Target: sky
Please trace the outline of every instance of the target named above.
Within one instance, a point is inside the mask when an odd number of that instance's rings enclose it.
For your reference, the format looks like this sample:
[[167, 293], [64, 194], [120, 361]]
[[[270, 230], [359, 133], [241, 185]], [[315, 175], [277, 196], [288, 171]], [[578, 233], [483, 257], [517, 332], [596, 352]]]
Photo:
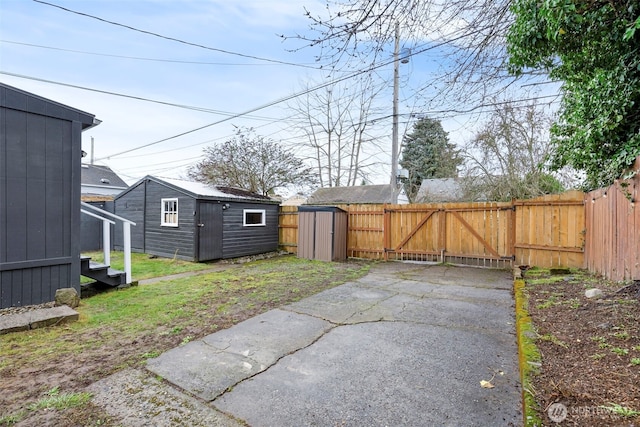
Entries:
[[[252, 127], [256, 133], [287, 145], [294, 151], [302, 143], [291, 128], [289, 103], [278, 101], [294, 97], [306, 86], [342, 76], [329, 74], [316, 59], [319, 47], [304, 47], [300, 40], [278, 35], [310, 34], [305, 10], [322, 15], [325, 2], [314, 0], [295, 1], [285, 0], [0, 0], [0, 81], [18, 88], [95, 115], [101, 124], [83, 133], [83, 148], [88, 154], [84, 161], [110, 167], [130, 185], [146, 175], [171, 178], [184, 178], [188, 167], [202, 158], [204, 148], [231, 138], [238, 128]], [[372, 184], [388, 183], [390, 170], [392, 90], [390, 85], [381, 93], [377, 108], [386, 119], [377, 124], [380, 137], [375, 167], [369, 177]], [[420, 87], [438, 67], [433, 57], [415, 56], [401, 71], [401, 110], [411, 107], [411, 87]], [[465, 116], [449, 117], [443, 124], [453, 143], [460, 144], [473, 133]], [[381, 78], [391, 80], [393, 69], [390, 64], [375, 71]]]

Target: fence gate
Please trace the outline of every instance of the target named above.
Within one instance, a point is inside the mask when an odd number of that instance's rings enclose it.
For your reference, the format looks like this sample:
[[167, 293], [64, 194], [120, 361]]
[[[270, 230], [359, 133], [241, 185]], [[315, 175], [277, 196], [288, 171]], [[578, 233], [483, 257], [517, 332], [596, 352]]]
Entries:
[[513, 243], [514, 239], [513, 224], [514, 211], [511, 204], [488, 203], [480, 205], [464, 205], [450, 204], [438, 207], [394, 207], [384, 209], [385, 224], [384, 231], [384, 251], [385, 259], [428, 261], [447, 262], [488, 267], [503, 267], [511, 265], [513, 258]]

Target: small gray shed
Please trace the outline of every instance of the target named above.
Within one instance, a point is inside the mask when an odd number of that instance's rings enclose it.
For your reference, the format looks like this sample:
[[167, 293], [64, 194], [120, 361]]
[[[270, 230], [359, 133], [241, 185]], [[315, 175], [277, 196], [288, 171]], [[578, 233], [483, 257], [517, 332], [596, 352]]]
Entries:
[[81, 176], [81, 132], [99, 123], [93, 115], [15, 88], [0, 82], [0, 308], [36, 304], [53, 301], [57, 289], [71, 287], [80, 292], [80, 208]]
[[315, 260], [328, 261], [344, 261], [347, 257], [347, 234], [348, 216], [347, 212], [337, 207], [327, 206], [299, 206], [298, 211], [298, 257]]
[[[131, 251], [198, 262], [211, 260], [232, 258], [269, 252], [277, 250], [279, 242], [278, 215], [278, 202], [264, 196], [235, 188], [207, 185], [195, 182], [146, 176], [114, 198], [115, 214], [136, 222], [137, 226], [131, 229]], [[116, 229], [114, 247], [119, 250], [122, 246], [121, 233]]]

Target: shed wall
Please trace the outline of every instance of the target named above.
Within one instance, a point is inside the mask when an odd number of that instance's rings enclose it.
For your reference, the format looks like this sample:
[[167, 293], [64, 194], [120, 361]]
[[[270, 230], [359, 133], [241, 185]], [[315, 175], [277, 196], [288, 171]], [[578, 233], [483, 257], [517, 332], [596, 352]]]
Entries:
[[[192, 261], [197, 259], [195, 248], [196, 244], [195, 226], [196, 202], [194, 198], [153, 181], [147, 181], [146, 190], [146, 212], [144, 224], [145, 240], [145, 252], [151, 254], [165, 257], [182, 259]], [[161, 202], [162, 198], [178, 198], [178, 227], [161, 226]]]
[[347, 257], [347, 231], [348, 217], [347, 212], [340, 209], [324, 208], [316, 209], [312, 207], [310, 208], [301, 208], [298, 214], [300, 225], [298, 229], [299, 233], [298, 238], [298, 257], [323, 261], [344, 261]]
[[[125, 193], [118, 196], [115, 201], [116, 214], [137, 223], [131, 229], [132, 251], [165, 257], [192, 261], [196, 260], [195, 223], [196, 203], [194, 198], [152, 180], [146, 180], [140, 182]], [[161, 202], [163, 198], [178, 198], [178, 227], [161, 226]], [[122, 234], [119, 226], [115, 236], [116, 242], [115, 248], [119, 250], [123, 249]]]
[[[230, 206], [223, 214], [223, 259], [264, 253], [277, 250], [279, 241], [278, 232], [279, 209], [277, 205], [268, 204], [237, 202], [227, 202]], [[264, 209], [266, 214], [265, 221], [265, 226], [257, 226], [251, 227], [243, 226], [244, 212], [245, 209]]]
[[[136, 226], [130, 227], [131, 237], [131, 248], [132, 252], [145, 253], [144, 239], [145, 215], [145, 208], [146, 204], [145, 197], [145, 187], [144, 182], [139, 185], [130, 189], [131, 190], [114, 200], [114, 213], [122, 217], [130, 220], [136, 223]], [[122, 224], [118, 220], [115, 225], [114, 240], [114, 248], [117, 250], [123, 250], [123, 239]]]
[[348, 224], [348, 216], [347, 212], [336, 212], [334, 215], [333, 244], [333, 256], [332, 261], [343, 261], [347, 259], [347, 246]]
[[[80, 238], [81, 252], [97, 251], [102, 250], [103, 244], [103, 225], [102, 221], [89, 215], [83, 214], [81, 216]], [[97, 202], [86, 202], [92, 205], [107, 212], [114, 213], [114, 205], [113, 201], [101, 201]], [[110, 226], [110, 235], [111, 249], [114, 249], [114, 227]]]
[[[278, 226], [279, 214], [277, 205], [240, 201], [220, 201], [207, 198], [198, 199], [193, 196], [151, 179], [146, 179], [118, 196], [115, 201], [115, 213], [137, 223], [132, 229], [132, 251], [141, 252], [160, 256], [194, 261], [198, 261], [198, 202], [205, 203], [228, 204], [229, 208], [222, 211], [222, 221], [217, 224], [207, 224], [207, 227], [222, 227], [222, 258], [231, 258], [268, 252], [277, 250], [279, 242], [278, 235]], [[178, 227], [161, 226], [161, 202], [163, 198], [178, 198]], [[245, 226], [244, 224], [244, 209], [258, 209], [265, 210], [265, 226]], [[122, 249], [122, 239], [120, 230], [115, 232], [115, 249]]]
[[297, 253], [298, 257], [306, 259], [314, 259], [315, 253], [315, 212], [298, 212], [298, 218], [299, 224], [298, 228], [297, 249]]

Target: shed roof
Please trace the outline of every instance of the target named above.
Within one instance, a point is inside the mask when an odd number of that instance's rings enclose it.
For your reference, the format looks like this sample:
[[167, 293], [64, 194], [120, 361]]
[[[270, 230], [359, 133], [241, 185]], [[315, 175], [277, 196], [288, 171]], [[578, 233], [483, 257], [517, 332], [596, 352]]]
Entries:
[[[384, 185], [368, 185], [360, 186], [340, 187], [320, 188], [311, 195], [304, 204], [309, 205], [336, 204], [380, 204], [393, 202], [393, 196], [394, 186], [389, 183]], [[404, 192], [401, 189], [401, 195], [398, 199], [400, 203], [407, 203], [403, 199]]]
[[[240, 189], [231, 187], [219, 186], [213, 186], [198, 182], [167, 178], [159, 178], [151, 176], [147, 176], [131, 186], [130, 190], [146, 180], [150, 180], [165, 185], [182, 192], [192, 197], [200, 199], [228, 200], [247, 201], [255, 201], [263, 203], [278, 204], [278, 201], [272, 199], [266, 196]], [[118, 197], [130, 191], [126, 190], [118, 196]]]

